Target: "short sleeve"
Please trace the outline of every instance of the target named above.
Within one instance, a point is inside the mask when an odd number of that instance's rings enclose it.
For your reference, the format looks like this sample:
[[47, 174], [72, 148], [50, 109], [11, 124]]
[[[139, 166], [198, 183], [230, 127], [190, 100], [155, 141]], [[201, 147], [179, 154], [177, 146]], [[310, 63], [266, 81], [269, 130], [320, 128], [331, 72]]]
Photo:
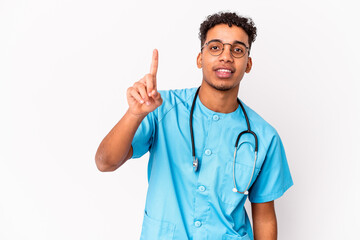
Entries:
[[250, 202], [255, 203], [260, 203], [272, 201], [282, 196], [293, 184], [293, 183], [283, 145], [280, 138], [277, 133], [273, 138], [268, 149], [268, 151], [261, 169], [259, 174], [253, 185], [249, 191], [249, 198]]
[[153, 142], [154, 137], [155, 133], [155, 121], [154, 112], [151, 112], [145, 117], [139, 126], [134, 136], [132, 143], [133, 153], [132, 158], [139, 158], [149, 151]]

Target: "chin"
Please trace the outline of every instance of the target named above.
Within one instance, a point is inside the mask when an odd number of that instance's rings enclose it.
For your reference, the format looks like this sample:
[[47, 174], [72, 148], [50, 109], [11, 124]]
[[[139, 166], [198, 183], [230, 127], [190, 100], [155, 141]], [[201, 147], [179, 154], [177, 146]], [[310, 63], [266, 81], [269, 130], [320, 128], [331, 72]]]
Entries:
[[224, 86], [213, 86], [213, 88], [217, 89], [215, 90], [224, 91], [228, 91], [232, 89], [232, 87]]
[[207, 81], [205, 82], [211, 87], [219, 91], [228, 91], [234, 88], [236, 86], [230, 85], [232, 86], [226, 85], [217, 85]]

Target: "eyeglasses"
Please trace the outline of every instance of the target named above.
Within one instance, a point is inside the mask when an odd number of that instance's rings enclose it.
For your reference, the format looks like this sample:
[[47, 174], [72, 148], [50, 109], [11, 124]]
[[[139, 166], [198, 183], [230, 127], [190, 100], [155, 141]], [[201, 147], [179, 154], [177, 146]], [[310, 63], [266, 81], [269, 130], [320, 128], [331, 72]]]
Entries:
[[216, 39], [212, 40], [208, 41], [210, 42], [205, 43], [201, 49], [201, 51], [206, 47], [211, 55], [216, 56], [218, 56], [222, 54], [224, 50], [224, 45], [230, 45], [230, 51], [232, 56], [236, 58], [240, 58], [244, 56], [249, 49], [243, 42], [237, 41], [232, 44], [228, 43], [223, 43], [219, 40]]

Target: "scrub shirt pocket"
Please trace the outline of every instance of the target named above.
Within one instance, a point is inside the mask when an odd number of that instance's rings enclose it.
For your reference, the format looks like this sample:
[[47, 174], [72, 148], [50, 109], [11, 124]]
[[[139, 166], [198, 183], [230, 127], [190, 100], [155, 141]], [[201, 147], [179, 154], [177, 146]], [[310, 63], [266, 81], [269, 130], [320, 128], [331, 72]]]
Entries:
[[224, 167], [224, 173], [222, 174], [221, 187], [219, 191], [220, 199], [224, 203], [237, 206], [247, 195], [241, 194], [233, 191], [234, 186], [233, 171], [233, 167], [235, 171], [236, 188], [237, 186], [238, 191], [244, 192], [251, 178], [251, 182], [247, 190], [250, 189], [256, 178], [259, 173], [259, 169], [255, 167], [254, 173], [252, 177], [254, 162], [254, 151], [252, 145], [248, 142], [243, 142], [239, 145], [243, 145], [239, 148], [238, 148], [235, 165], [233, 164], [233, 160], [227, 161]]
[[173, 238], [174, 233], [175, 229], [175, 224], [173, 224], [169, 222], [156, 220], [148, 216], [147, 212], [145, 210], [140, 240], [172, 240]]
[[225, 234], [225, 236], [224, 234], [222, 240], [251, 240], [249, 236], [246, 233], [244, 236], [240, 236], [236, 235]]

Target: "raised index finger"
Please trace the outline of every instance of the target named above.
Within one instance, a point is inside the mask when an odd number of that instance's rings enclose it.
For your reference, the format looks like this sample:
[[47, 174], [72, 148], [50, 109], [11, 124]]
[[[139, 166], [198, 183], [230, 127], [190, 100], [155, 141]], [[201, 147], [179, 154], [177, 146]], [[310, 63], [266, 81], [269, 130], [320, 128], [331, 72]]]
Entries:
[[150, 74], [154, 76], [156, 78], [157, 71], [158, 67], [158, 50], [156, 49], [153, 50], [152, 61], [150, 70]]

